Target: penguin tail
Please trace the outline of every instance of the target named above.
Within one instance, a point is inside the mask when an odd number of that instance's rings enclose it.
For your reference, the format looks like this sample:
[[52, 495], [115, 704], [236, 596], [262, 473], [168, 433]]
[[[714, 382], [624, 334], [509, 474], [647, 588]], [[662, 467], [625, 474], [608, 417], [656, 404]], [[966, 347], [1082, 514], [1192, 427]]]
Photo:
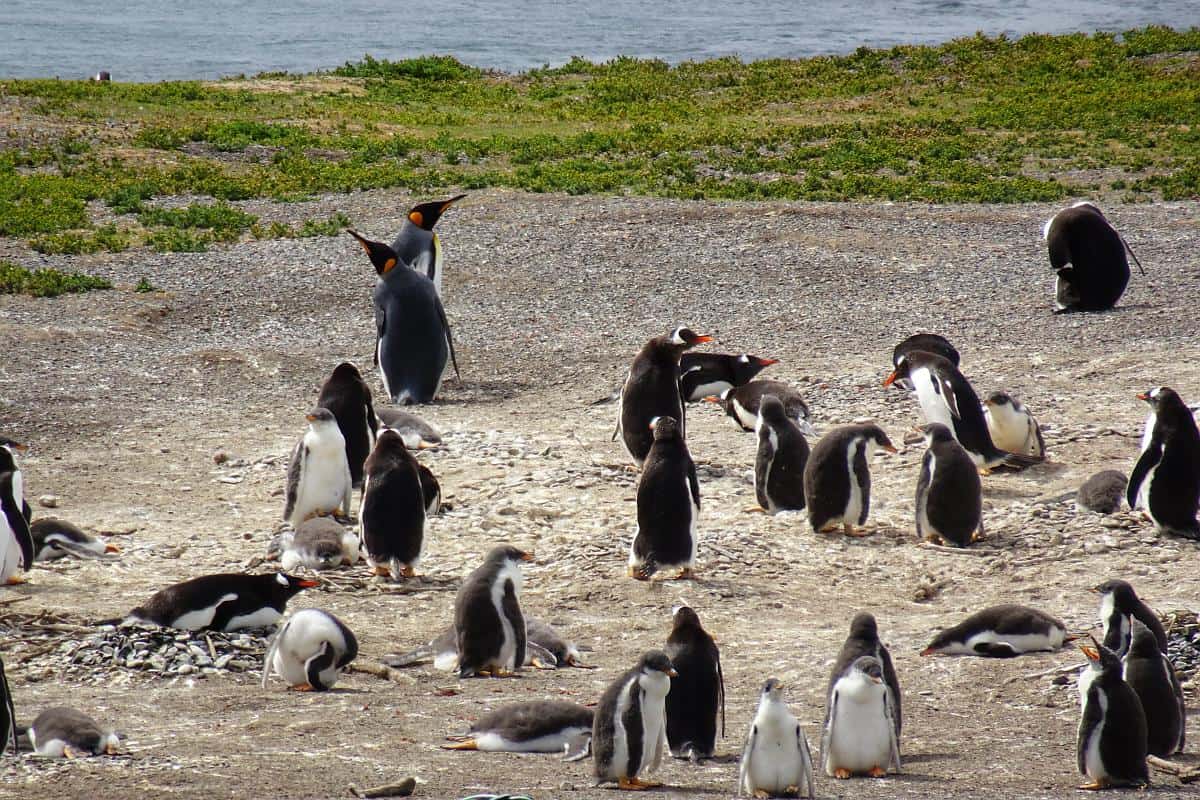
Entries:
[[1024, 470], [1036, 464], [1042, 463], [1046, 460], [1044, 455], [1038, 456], [1016, 453], [1011, 453], [998, 451], [995, 458], [996, 463], [988, 465], [991, 466], [999, 466], [1009, 468], [1015, 470]]
[[434, 648], [428, 645], [425, 645], [402, 654], [388, 654], [380, 658], [380, 662], [386, 666], [396, 668], [414, 666], [430, 659], [435, 655]]

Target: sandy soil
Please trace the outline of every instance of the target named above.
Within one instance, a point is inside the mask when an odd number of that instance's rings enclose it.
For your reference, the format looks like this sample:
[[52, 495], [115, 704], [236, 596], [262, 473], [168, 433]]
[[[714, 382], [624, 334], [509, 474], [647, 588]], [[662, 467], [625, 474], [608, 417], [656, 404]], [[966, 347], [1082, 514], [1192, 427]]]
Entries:
[[[739, 753], [761, 682], [780, 676], [811, 740], [818, 740], [827, 672], [856, 610], [875, 612], [905, 689], [904, 774], [884, 780], [817, 781], [820, 796], [952, 797], [976, 790], [1010, 798], [1073, 795], [1078, 704], [1073, 682], [1051, 672], [1082, 660], [1076, 650], [1004, 661], [919, 658], [933, 632], [988, 604], [1010, 600], [1042, 607], [1081, 631], [1096, 623], [1096, 599], [1086, 589], [1108, 577], [1126, 577], [1159, 611], [1200, 605], [1197, 544], [1160, 538], [1140, 519], [1079, 514], [1063, 496], [1100, 468], [1131, 469], [1146, 408], [1133, 395], [1161, 383], [1200, 399], [1200, 317], [1196, 311], [1200, 227], [1193, 204], [1120, 205], [1108, 211], [1147, 267], [1112, 314], [1053, 316], [1041, 225], [1053, 207], [689, 203], [641, 198], [573, 198], [488, 191], [474, 194], [439, 225], [447, 252], [445, 292], [463, 373], [424, 414], [447, 432], [445, 448], [425, 454], [454, 510], [430, 522], [425, 577], [401, 591], [310, 589], [292, 604], [328, 608], [360, 636], [362, 662], [417, 644], [449, 622], [456, 583], [497, 541], [511, 541], [538, 553], [526, 572], [525, 611], [561, 624], [600, 669], [525, 673], [517, 679], [461, 681], [427, 667], [407, 670], [399, 683], [354, 673], [328, 695], [261, 690], [254, 675], [167, 680], [111, 671], [97, 684], [22, 665], [20, 630], [0, 630], [20, 719], [50, 704], [76, 704], [123, 733], [129, 755], [67, 764], [8, 758], [0, 760], [0, 798], [348, 797], [347, 784], [374, 785], [415, 774], [419, 796], [451, 798], [487, 790], [569, 798], [611, 797], [592, 786], [590, 767], [543, 756], [460, 754], [438, 750], [442, 738], [503, 701], [550, 696], [594, 703], [607, 683], [667, 636], [672, 605], [692, 604], [723, 648], [730, 720], [721, 752]], [[35, 509], [117, 537], [126, 550], [118, 563], [67, 563], [35, 568], [25, 586], [0, 590], [4, 613], [55, 610], [85, 621], [120, 615], [169, 582], [246, 565], [263, 554], [282, 510], [285, 461], [325, 375], [342, 359], [370, 366], [372, 269], [349, 237], [248, 243], [204, 254], [41, 258], [14, 241], [0, 241], [0, 257], [102, 273], [126, 289], [46, 300], [0, 296], [0, 431], [33, 445], [23, 464], [30, 501], [52, 492], [61, 507]], [[801, 386], [820, 428], [872, 417], [898, 440], [921, 419], [909, 396], [881, 388], [893, 344], [916, 330], [937, 330], [953, 340], [979, 393], [1005, 387], [1022, 398], [1044, 424], [1051, 461], [1022, 474], [996, 474], [983, 481], [989, 541], [961, 554], [918, 545], [911, 514], [920, 447], [874, 460], [871, 538], [814, 537], [798, 517], [749, 515], [754, 439], [709, 405], [689, 414], [690, 448], [699, 465], [703, 507], [698, 581], [642, 584], [624, 577], [624, 555], [633, 531], [635, 479], [621, 445], [609, 441], [615, 408], [586, 405], [615, 386], [642, 342], [679, 324], [717, 336], [716, 349], [781, 358], [767, 374]], [[294, 205], [245, 204], [267, 218], [298, 219], [342, 209], [366, 233], [390, 239], [412, 198], [376, 191]], [[672, 795], [730, 796], [737, 765], [671, 763], [660, 772]], [[1172, 778], [1155, 776], [1159, 797], [1183, 791]], [[142, 296], [127, 289], [144, 276], [163, 291]]]

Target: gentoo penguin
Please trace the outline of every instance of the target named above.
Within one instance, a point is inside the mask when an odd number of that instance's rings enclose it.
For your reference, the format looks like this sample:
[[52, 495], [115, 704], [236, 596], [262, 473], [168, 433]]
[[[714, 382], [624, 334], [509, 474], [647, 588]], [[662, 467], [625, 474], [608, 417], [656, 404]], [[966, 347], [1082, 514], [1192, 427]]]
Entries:
[[794, 387], [779, 381], [764, 380], [750, 382], [744, 385], [726, 390], [710, 402], [717, 402], [735, 422], [745, 431], [755, 431], [762, 398], [768, 395], [774, 395], [784, 407], [786, 416], [792, 419], [803, 432], [810, 435], [817, 435], [810, 421], [810, 411], [802, 396]]
[[747, 794], [760, 798], [775, 796], [804, 796], [811, 800], [815, 796], [812, 759], [807, 739], [796, 717], [792, 714], [782, 696], [783, 684], [771, 677], [763, 686], [756, 714], [751, 725], [740, 763], [736, 796]]
[[585, 751], [592, 734], [594, 711], [576, 703], [559, 700], [540, 700], [508, 704], [488, 713], [472, 724], [465, 735], [446, 737], [454, 743], [441, 746], [449, 750], [477, 750], [487, 752], [520, 752], [577, 754]]
[[[1139, 453], [1145, 451], [1149, 446], [1153, 438], [1153, 431], [1156, 420], [1156, 414], [1152, 403], [1151, 408], [1145, 421], [1139, 449]], [[1185, 404], [1200, 427], [1200, 403]], [[1140, 508], [1144, 506], [1141, 502], [1143, 498], [1139, 497]]]
[[431, 403], [438, 392], [448, 359], [458, 374], [450, 327], [436, 287], [426, 276], [411, 269], [396, 269], [400, 259], [388, 245], [365, 239], [356, 232], [349, 231], [363, 246], [379, 276], [374, 292], [376, 339], [374, 362], [379, 368], [386, 396], [394, 403], [403, 405]]
[[[560, 667], [570, 666], [588, 668], [582, 663], [579, 647], [567, 640], [550, 624], [534, 618], [526, 618], [526, 629], [527, 633], [525, 666]], [[435, 669], [448, 671], [457, 669], [458, 663], [457, 638], [455, 627], [451, 625], [433, 640], [406, 653], [385, 655], [380, 662], [391, 667], [408, 667], [433, 658]]]
[[678, 674], [671, 681], [671, 688], [666, 700], [666, 733], [671, 754], [677, 758], [688, 758], [695, 761], [713, 756], [716, 744], [718, 713], [721, 718], [721, 735], [724, 736], [724, 687], [719, 650], [714, 639], [702, 626], [694, 609], [684, 606], [674, 610], [672, 630], [668, 637], [664, 650]]
[[372, 403], [372, 396], [369, 388], [356, 367], [347, 361], [337, 366], [323, 384], [318, 397], [317, 406], [326, 409], [332, 413], [345, 440], [345, 449], [353, 487], [361, 488], [363, 474], [363, 464], [373, 446], [378, 430], [378, 422]]
[[272, 626], [281, 618], [289, 599], [303, 589], [318, 586], [318, 581], [299, 578], [282, 573], [255, 574], [225, 573], [203, 576], [169, 586], [155, 593], [144, 605], [134, 608], [129, 618], [180, 629], [230, 631], [244, 628]]
[[897, 738], [902, 731], [902, 696], [898, 680], [888, 650], [879, 639], [876, 620], [870, 613], [862, 612], [855, 615], [851, 623], [849, 634], [841, 649], [831, 672], [826, 694], [828, 700], [839, 677], [845, 674], [849, 667], [861, 656], [868, 655], [877, 659], [881, 665], [883, 678], [889, 691]]
[[1200, 430], [1191, 412], [1176, 393], [1168, 387], [1160, 387], [1137, 396], [1153, 405], [1155, 412], [1155, 420], [1151, 442], [1138, 459], [1130, 476], [1126, 492], [1127, 501], [1132, 509], [1138, 506], [1139, 493], [1145, 484], [1146, 508], [1157, 529], [1161, 532], [1192, 539], [1200, 539], [1200, 524], [1197, 520], [1197, 511], [1200, 506]]
[[765, 395], [760, 403], [756, 429], [758, 439], [755, 466], [755, 493], [760, 507], [771, 515], [781, 511], [803, 510], [805, 506], [804, 485], [804, 470], [810, 454], [810, 448], [800, 427], [787, 416], [783, 403], [773, 395]]
[[25, 581], [16, 573], [31, 569], [34, 558], [34, 543], [27, 519], [22, 511], [22, 498], [18, 491], [18, 473], [10, 470], [0, 472], [0, 584], [14, 585]]
[[440, 430], [420, 417], [405, 410], [393, 407], [383, 407], [375, 410], [381, 425], [399, 433], [410, 450], [429, 449], [442, 445], [443, 438]]
[[1126, 476], [1118, 470], [1104, 470], [1094, 474], [1085, 481], [1076, 494], [1076, 507], [1103, 514], [1110, 514], [1119, 510], [1124, 499], [1127, 482]]
[[702, 343], [711, 341], [712, 337], [698, 334], [686, 328], [678, 328], [669, 335], [652, 338], [636, 356], [621, 389], [617, 427], [614, 436], [620, 432], [624, 444], [638, 466], [643, 465], [654, 439], [650, 426], [655, 417], [668, 416], [678, 420], [681, 435], [685, 434], [685, 415], [680, 386], [680, 358], [684, 351]]
[[916, 489], [915, 504], [917, 536], [936, 543], [949, 543], [963, 548], [983, 536], [981, 482], [975, 464], [945, 425], [934, 423], [923, 427], [927, 448], [922, 460]]
[[1035, 418], [1021, 402], [1006, 392], [998, 391], [991, 394], [984, 402], [986, 419], [988, 430], [994, 444], [1001, 450], [1044, 459], [1045, 447], [1041, 429]]
[[971, 385], [952, 362], [936, 354], [917, 350], [902, 355], [894, 370], [882, 384], [887, 387], [902, 378], [907, 378], [912, 385], [927, 423], [941, 423], [951, 430], [958, 441], [980, 468], [987, 469], [1004, 464], [1010, 466], [1028, 466], [1042, 459], [1000, 450], [992, 441], [979, 399]]
[[118, 753], [119, 739], [111, 730], [104, 730], [89, 716], [75, 709], [63, 707], [53, 707], [42, 711], [28, 728], [27, 733], [34, 750], [39, 756], [57, 758], [72, 758], [106, 754], [112, 755]]
[[1146, 760], [1148, 739], [1146, 718], [1137, 694], [1123, 679], [1121, 662], [1117, 655], [1101, 644], [1080, 647], [1090, 662], [1077, 678], [1082, 710], [1077, 743], [1077, 764], [1079, 771], [1092, 780], [1079, 788], [1094, 790], [1120, 785], [1148, 785], [1149, 778]]
[[354, 565], [358, 561], [360, 545], [358, 534], [327, 517], [318, 517], [301, 523], [294, 533], [286, 538], [279, 559], [284, 572], [290, 572], [300, 566], [319, 571]]
[[872, 777], [885, 777], [889, 769], [901, 772], [896, 720], [891, 702], [891, 692], [884, 680], [882, 664], [875, 657], [864, 654], [851, 663], [842, 674], [836, 676], [829, 696], [821, 749], [823, 769], [827, 775], [841, 779], [857, 774], [866, 774]]
[[897, 367], [902, 356], [913, 351], [923, 351], [938, 355], [948, 360], [957, 368], [960, 364], [960, 355], [954, 346], [944, 337], [938, 334], [926, 333], [918, 333], [908, 337], [894, 347], [892, 357], [893, 367]]
[[365, 480], [360, 512], [361, 538], [367, 562], [376, 575], [387, 576], [396, 581], [414, 576], [414, 569], [424, 552], [425, 500], [415, 459], [405, 446], [399, 434], [387, 428], [381, 433], [365, 465]]
[[442, 269], [443, 257], [440, 239], [433, 229], [440, 218], [452, 205], [467, 196], [463, 194], [446, 200], [421, 203], [410, 209], [405, 222], [391, 246], [402, 263], [431, 280], [440, 296], [442, 285]]
[[729, 389], [745, 385], [766, 367], [778, 363], [778, 359], [769, 359], [747, 354], [740, 355], [690, 352], [682, 354], [680, 361], [681, 387], [683, 399], [688, 402], [697, 402], [709, 396], [716, 396]]
[[1138, 696], [1146, 718], [1149, 753], [1163, 759], [1183, 750], [1186, 712], [1181, 688], [1171, 661], [1159, 648], [1154, 633], [1135, 617], [1132, 621], [1132, 639], [1130, 647], [1122, 660], [1124, 679]]
[[533, 556], [509, 545], [500, 545], [488, 552], [482, 565], [470, 574], [459, 589], [455, 603], [455, 627], [459, 656], [458, 671], [460, 678], [486, 674], [499, 677], [519, 670], [525, 662], [527, 635], [525, 620], [520, 608], [519, 596], [523, 580], [519, 562], [533, 560]]
[[1039, 610], [1014, 604], [1003, 604], [987, 608], [970, 616], [962, 622], [937, 634], [920, 655], [973, 655], [997, 658], [1007, 658], [1038, 651], [1055, 651], [1074, 638], [1067, 635], [1065, 627], [1059, 620]]
[[680, 578], [692, 578], [698, 545], [696, 524], [700, 509], [700, 494], [695, 466], [690, 456], [679, 425], [673, 417], [655, 417], [648, 426], [653, 432], [653, 446], [647, 454], [637, 490], [637, 506], [638, 526], [630, 548], [628, 566], [630, 576], [647, 581], [660, 568], [678, 568]]
[[1056, 312], [1106, 310], [1114, 306], [1126, 288], [1130, 275], [1126, 252], [1133, 254], [1119, 233], [1109, 223], [1098, 207], [1089, 202], [1078, 202], [1047, 220], [1041, 233], [1048, 246], [1050, 264], [1057, 274], [1055, 293]]
[[1099, 615], [1103, 631], [1103, 644], [1120, 656], [1126, 653], [1130, 644], [1131, 631], [1130, 618], [1137, 619], [1151, 631], [1161, 652], [1166, 653], [1168, 648], [1168, 638], [1166, 632], [1154, 611], [1138, 597], [1131, 584], [1123, 580], [1108, 580], [1091, 589], [1101, 596]]
[[5, 750], [11, 745], [15, 754], [17, 748], [17, 730], [14, 706], [11, 691], [5, 673], [3, 659], [0, 657], [0, 756], [3, 756]]
[[30, 526], [34, 549], [34, 561], [55, 560], [70, 555], [82, 558], [106, 558], [113, 554], [121, 553], [119, 547], [91, 535], [69, 522], [50, 517], [36, 519]]
[[26, 445], [0, 435], [0, 473], [10, 471], [14, 473], [13, 484], [13, 495], [18, 498], [22, 513], [28, 524], [32, 519], [32, 510], [24, 496], [24, 489], [23, 476], [15, 457], [15, 452], [24, 452], [28, 449]]
[[653, 771], [659, 766], [666, 746], [665, 699], [671, 687], [671, 680], [677, 673], [667, 655], [663, 651], [653, 650], [643, 654], [636, 665], [610, 684], [601, 697], [594, 718], [592, 745], [594, 772], [598, 785], [607, 782], [616, 782], [621, 790], [637, 790], [655, 787], [661, 784], [640, 780], [642, 771]]
[[289, 464], [284, 519], [295, 527], [308, 518], [335, 514], [340, 508], [344, 516], [349, 516], [352, 488], [352, 477], [346, 454], [345, 441], [334, 416], [329, 410], [317, 407], [307, 414], [308, 430], [292, 451]]
[[298, 611], [287, 620], [275, 635], [265, 657], [261, 683], [264, 689], [272, 672], [282, 678], [290, 689], [301, 691], [327, 691], [335, 685], [342, 670], [358, 655], [358, 643], [356, 637], [344, 623], [331, 613], [319, 609], [309, 608]]
[[864, 525], [868, 516], [870, 499], [870, 478], [868, 460], [877, 447], [895, 454], [897, 450], [882, 429], [873, 424], [841, 426], [831, 431], [818, 441], [811, 453], [804, 470], [804, 486], [809, 522], [815, 532], [832, 531], [840, 524], [847, 535], [866, 535], [856, 528]]

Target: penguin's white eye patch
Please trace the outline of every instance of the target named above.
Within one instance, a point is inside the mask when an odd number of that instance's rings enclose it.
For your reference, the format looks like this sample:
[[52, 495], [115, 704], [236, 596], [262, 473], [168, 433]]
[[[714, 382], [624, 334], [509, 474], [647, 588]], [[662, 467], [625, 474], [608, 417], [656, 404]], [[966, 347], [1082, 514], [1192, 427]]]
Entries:
[[739, 362], [744, 363], [749, 363], [749, 359], [750, 360], [748, 355], [743, 354], [743, 355], [738, 358]]
[[284, 586], [288, 586], [288, 581], [286, 577], [282, 573], [278, 573], [276, 577], [278, 583]]
[[674, 344], [681, 345], [686, 343], [681, 334], [682, 328], [677, 328], [672, 332], [671, 340]]

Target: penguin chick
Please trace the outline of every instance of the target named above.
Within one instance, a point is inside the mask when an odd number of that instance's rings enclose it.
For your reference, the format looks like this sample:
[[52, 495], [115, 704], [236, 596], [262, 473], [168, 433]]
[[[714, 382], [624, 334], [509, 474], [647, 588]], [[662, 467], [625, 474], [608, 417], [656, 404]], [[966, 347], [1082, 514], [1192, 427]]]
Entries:
[[1176, 392], [1166, 386], [1137, 395], [1140, 399], [1154, 406], [1155, 420], [1151, 442], [1139, 457], [1130, 476], [1126, 492], [1127, 501], [1132, 509], [1138, 507], [1140, 492], [1145, 491], [1145, 507], [1159, 532], [1191, 539], [1200, 539], [1200, 523], [1197, 519], [1197, 512], [1200, 508], [1200, 430], [1191, 412]]
[[897, 739], [902, 731], [902, 696], [900, 687], [888, 649], [879, 639], [876, 619], [870, 613], [860, 612], [852, 620], [847, 638], [842, 647], [832, 669], [826, 692], [828, 702], [838, 678], [845, 674], [851, 665], [861, 656], [868, 655], [877, 659], [880, 663], [885, 683], [889, 690]]
[[783, 684], [771, 677], [763, 686], [756, 714], [752, 722], [742, 756], [735, 795], [749, 794], [759, 798], [785, 796], [804, 796], [812, 800], [814, 793], [813, 766], [808, 742], [798, 720], [790, 711], [782, 696]]
[[670, 692], [666, 699], [666, 732], [671, 755], [677, 758], [688, 758], [694, 761], [712, 757], [716, 747], [718, 713], [721, 719], [721, 735], [724, 736], [724, 702], [725, 694], [719, 649], [713, 637], [702, 627], [699, 617], [693, 609], [683, 606], [673, 612], [673, 626], [664, 650], [678, 674], [672, 679]]
[[670, 679], [678, 675], [668, 656], [662, 651], [652, 650], [643, 654], [636, 665], [612, 682], [602, 695], [595, 713], [592, 740], [593, 768], [598, 785], [608, 782], [616, 782], [621, 790], [637, 790], [655, 787], [662, 784], [641, 780], [640, 775], [645, 771], [655, 771], [661, 763], [663, 751], [666, 747], [665, 699], [670, 689]]
[[300, 523], [315, 516], [333, 515], [340, 508], [344, 516], [349, 517], [352, 488], [352, 479], [345, 448], [345, 440], [334, 416], [329, 410], [317, 407], [307, 414], [308, 430], [293, 450], [289, 465], [285, 509], [283, 518], [297, 528]]
[[915, 502], [917, 536], [936, 543], [948, 542], [962, 548], [982, 537], [982, 489], [978, 471], [969, 455], [954, 438], [950, 430], [942, 424], [936, 423], [923, 427], [927, 449], [923, 457], [917, 483]]
[[819, 440], [811, 453], [804, 470], [804, 486], [809, 522], [814, 532], [828, 532], [841, 525], [846, 535], [861, 536], [866, 534], [858, 530], [867, 520], [870, 504], [870, 474], [867, 461], [878, 447], [894, 454], [897, 450], [882, 429], [875, 424], [842, 426], [831, 431]]
[[1085, 481], [1078, 491], [1076, 497], [1076, 507], [1103, 514], [1111, 514], [1120, 509], [1125, 493], [1127, 479], [1124, 474], [1116, 470], [1104, 470], [1094, 474]]
[[756, 497], [761, 508], [772, 515], [780, 511], [796, 511], [805, 509], [804, 482], [804, 470], [810, 454], [809, 446], [800, 427], [787, 416], [783, 403], [773, 395], [765, 395], [760, 403], [756, 429], [758, 439], [755, 466], [755, 487]]
[[559, 700], [542, 700], [514, 703], [502, 706], [480, 718], [464, 736], [448, 737], [455, 743], [441, 746], [449, 750], [477, 750], [487, 752], [508, 752], [563, 753], [568, 756], [585, 752], [591, 738], [594, 721], [594, 711], [578, 704]]
[[359, 554], [359, 537], [336, 521], [327, 517], [318, 517], [301, 523], [284, 547], [280, 560], [281, 566], [286, 573], [303, 566], [316, 571], [335, 569], [341, 566], [351, 566], [358, 562]]
[[28, 730], [28, 736], [35, 752], [40, 756], [56, 758], [72, 758], [106, 754], [113, 755], [119, 751], [119, 737], [110, 730], [102, 729], [93, 718], [75, 709], [63, 707], [53, 707], [40, 712]]
[[282, 626], [274, 637], [264, 660], [261, 685], [264, 689], [272, 672], [282, 678], [291, 689], [299, 691], [327, 691], [335, 685], [343, 669], [358, 655], [358, 643], [356, 637], [344, 623], [331, 613], [319, 609], [309, 608], [298, 611]]
[[282, 573], [271, 573], [252, 575], [237, 573], [223, 573], [203, 576], [169, 586], [157, 592], [146, 603], [130, 611], [129, 620], [138, 620], [178, 629], [231, 631], [243, 628], [264, 627], [275, 624], [281, 617], [289, 599], [303, 589], [318, 586], [318, 581], [299, 578]]
[[1186, 714], [1182, 689], [1171, 661], [1159, 648], [1154, 633], [1138, 619], [1133, 618], [1131, 623], [1132, 631], [1130, 648], [1122, 660], [1124, 680], [1137, 695], [1146, 718], [1149, 754], [1165, 758], [1182, 751], [1185, 742]]
[[669, 335], [656, 337], [647, 342], [634, 359], [621, 390], [617, 425], [613, 438], [620, 434], [625, 447], [640, 468], [654, 443], [650, 423], [655, 417], [668, 416], [677, 419], [682, 436], [686, 430], [685, 412], [680, 386], [680, 360], [683, 352], [699, 344], [711, 341], [712, 337], [695, 333], [687, 328], [678, 328]]
[[458, 671], [461, 678], [481, 675], [504, 676], [520, 669], [525, 661], [527, 637], [526, 623], [520, 607], [519, 596], [523, 582], [519, 563], [533, 561], [533, 556], [509, 545], [500, 545], [489, 551], [482, 565], [470, 574], [459, 589], [455, 603], [455, 628], [459, 658]]
[[421, 485], [417, 462], [396, 432], [386, 428], [380, 435], [365, 465], [365, 479], [360, 511], [361, 538], [367, 562], [376, 575], [384, 576], [396, 581], [413, 576], [425, 548], [425, 500]]
[[120, 548], [91, 535], [69, 522], [55, 518], [48, 517], [37, 519], [29, 526], [34, 543], [35, 561], [47, 561], [59, 559], [71, 555], [79, 558], [98, 559], [106, 559], [120, 552]]
[[637, 491], [638, 526], [629, 550], [628, 569], [631, 577], [647, 581], [658, 568], [678, 568], [680, 579], [692, 577], [698, 546], [696, 524], [700, 509], [700, 496], [696, 470], [678, 424], [673, 417], [656, 417], [649, 423], [653, 433], [653, 445], [647, 455]]
[[1130, 274], [1126, 253], [1132, 255], [1132, 251], [1096, 205], [1089, 202], [1078, 202], [1057, 214], [1044, 224], [1042, 234], [1047, 244], [1050, 263], [1057, 275], [1055, 291], [1055, 312], [1107, 310], [1115, 306], [1127, 286]]
[[984, 402], [986, 419], [989, 432], [995, 445], [1005, 451], [1043, 459], [1046, 451], [1040, 427], [1033, 415], [1015, 398], [1002, 390], [991, 394]]
[[747, 384], [765, 368], [777, 363], [778, 359], [769, 359], [747, 354], [736, 355], [726, 354], [687, 352], [682, 355], [680, 360], [681, 388], [683, 399], [688, 402], [697, 402], [709, 396], [719, 395], [726, 390]]
[[363, 464], [373, 446], [378, 430], [378, 421], [372, 403], [371, 392], [358, 369], [348, 361], [337, 366], [323, 384], [318, 397], [317, 406], [326, 409], [332, 413], [344, 438], [346, 455], [354, 488], [361, 488], [363, 474]]
[[403, 263], [432, 281], [440, 297], [442, 286], [443, 253], [439, 236], [433, 229], [442, 216], [456, 203], [468, 195], [462, 194], [446, 200], [423, 202], [409, 210], [404, 224], [391, 245], [392, 249]]
[[971, 655], [996, 658], [1011, 658], [1029, 652], [1057, 650], [1074, 637], [1068, 637], [1065, 627], [1059, 620], [1039, 610], [1014, 604], [1003, 604], [987, 608], [970, 616], [962, 622], [937, 634], [929, 645], [921, 652], [922, 656], [938, 654], [951, 655]]
[[1101, 644], [1080, 647], [1090, 663], [1079, 675], [1078, 684], [1082, 710], [1077, 742], [1077, 764], [1079, 772], [1091, 780], [1080, 789], [1095, 790], [1121, 785], [1148, 785], [1149, 777], [1146, 761], [1147, 751], [1147, 731], [1146, 718], [1136, 693], [1123, 679], [1121, 662], [1117, 655]]
[[836, 681], [829, 699], [821, 747], [823, 769], [827, 775], [841, 779], [857, 774], [866, 774], [872, 777], [885, 777], [889, 769], [901, 770], [899, 750], [890, 692], [883, 678], [882, 666], [876, 658], [870, 655], [858, 657]]
[[440, 446], [443, 441], [442, 433], [438, 428], [417, 415], [399, 408], [385, 407], [377, 409], [376, 414], [381, 425], [400, 434], [408, 450], [431, 449]]
[[803, 433], [816, 436], [816, 431], [810, 420], [810, 411], [807, 404], [798, 390], [788, 384], [778, 381], [764, 380], [750, 382], [745, 385], [725, 390], [716, 399], [708, 398], [710, 402], [717, 402], [743, 431], [755, 431], [762, 400], [765, 396], [774, 395], [784, 407], [786, 416], [793, 420]]

